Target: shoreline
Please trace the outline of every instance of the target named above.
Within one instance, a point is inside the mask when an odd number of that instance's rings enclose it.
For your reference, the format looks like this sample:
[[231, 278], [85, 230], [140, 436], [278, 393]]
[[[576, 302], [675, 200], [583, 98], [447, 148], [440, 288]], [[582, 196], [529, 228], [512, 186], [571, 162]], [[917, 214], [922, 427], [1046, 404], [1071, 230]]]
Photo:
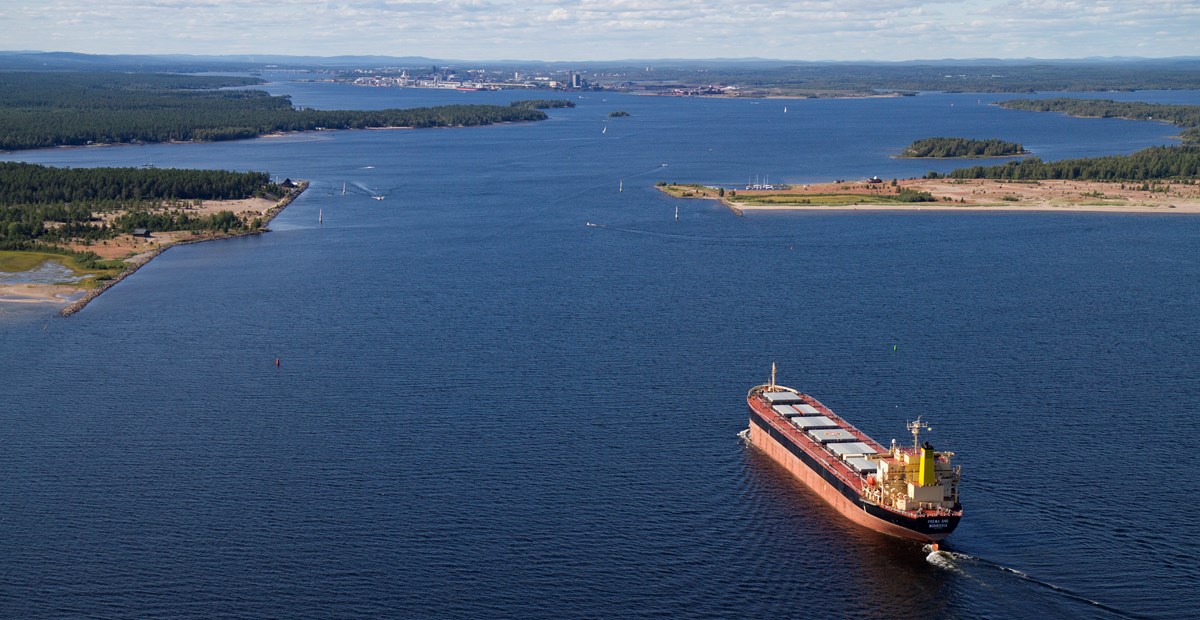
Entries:
[[[26, 148], [0, 150], [0, 155], [14, 155], [20, 153], [52, 149], [87, 149], [163, 145], [211, 144], [221, 141], [211, 140], [163, 140], [165, 141], [105, 142], [89, 144], [64, 144]], [[324, 128], [304, 130], [275, 131], [244, 138], [237, 138], [223, 141], [229, 142], [263, 139], [275, 139], [303, 134], [314, 134], [343, 131], [394, 130], [418, 130], [416, 126], [380, 126], [378, 127], [341, 128]], [[434, 129], [476, 127], [492, 125], [513, 124], [537, 121], [499, 121], [481, 125], [452, 125], [433, 127], [423, 127], [420, 129]]]
[[[60, 316], [67, 317], [79, 312], [92, 301], [172, 247], [261, 234], [270, 231], [266, 226], [294, 200], [302, 194], [309, 186], [308, 181], [299, 181], [296, 188], [283, 197], [263, 215], [263, 227], [257, 230], [232, 233], [216, 233], [200, 238], [172, 241], [142, 253], [130, 257], [128, 266], [111, 279], [103, 282], [97, 288], [88, 290], [81, 298], [69, 302], [59, 312]], [[38, 287], [61, 287], [66, 285], [27, 285], [32, 291]], [[40, 300], [53, 303], [55, 300], [43, 293]], [[7, 301], [0, 297], [0, 302]]]
[[959, 205], [932, 203], [899, 203], [892, 205], [866, 203], [845, 205], [749, 205], [725, 202], [725, 205], [739, 215], [746, 211], [759, 211], [763, 212], [782, 211], [794, 212], [811, 211], [930, 211], [967, 213], [994, 212], [1016, 213], [1025, 212], [1051, 213], [1055, 212], [1088, 213], [1155, 214], [1179, 214], [1183, 215], [1200, 214], [1200, 206], [1177, 207], [1133, 205], [1058, 205], [1046, 204], [1019, 206], [1003, 205]]
[[13, 284], [0, 284], [0, 304], [9, 304], [70, 303], [72, 298], [82, 290], [70, 285], [64, 284], [15, 283]]
[[[1200, 214], [1200, 185], [1161, 182], [1148, 190], [1132, 183], [1058, 180], [1027, 182], [992, 180], [905, 179], [893, 185], [860, 181], [794, 185], [789, 190], [731, 190], [701, 185], [660, 185], [655, 188], [676, 199], [716, 200], [738, 216], [751, 212], [849, 211], [928, 211], [970, 213], [1000, 212], [1162, 214]], [[902, 189], [930, 194], [934, 201], [902, 202], [893, 199]], [[752, 200], [738, 200], [748, 196]]]
[[832, 94], [828, 95], [816, 94], [798, 94], [794, 95], [780, 94], [757, 94], [751, 95], [718, 93], [691, 95], [654, 92], [629, 92], [624, 94], [628, 94], [636, 96], [662, 97], [732, 99], [749, 101], [758, 100], [794, 100], [798, 101], [807, 100], [845, 100], [890, 98], [908, 96], [899, 93], [845, 94]]
[[950, 156], [942, 157], [894, 155], [890, 156], [891, 159], [912, 160], [929, 160], [940, 161], [963, 160], [981, 160], [1008, 159], [1028, 157], [1034, 154], [1030, 151], [1026, 151], [1022, 153], [1008, 155]]

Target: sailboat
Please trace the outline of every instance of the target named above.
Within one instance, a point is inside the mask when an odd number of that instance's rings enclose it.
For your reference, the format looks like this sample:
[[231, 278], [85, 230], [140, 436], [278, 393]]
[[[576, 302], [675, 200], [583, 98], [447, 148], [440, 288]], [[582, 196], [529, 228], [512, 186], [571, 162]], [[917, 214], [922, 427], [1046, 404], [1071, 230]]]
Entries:
[[343, 185], [342, 195], [345, 196], [347, 192], [347, 184], [345, 181]]
[[319, 223], [323, 223], [323, 209], [319, 209]]
[[676, 206], [675, 213], [675, 221], [678, 222], [679, 220], [679, 208], [680, 207]]
[[783, 113], [785, 113], [785, 115], [788, 111], [787, 106], [784, 106], [783, 109]]
[[604, 126], [602, 130], [602, 134], [606, 134], [607, 128], [607, 126]]
[[623, 180], [620, 180], [619, 183], [619, 192], [623, 192]]

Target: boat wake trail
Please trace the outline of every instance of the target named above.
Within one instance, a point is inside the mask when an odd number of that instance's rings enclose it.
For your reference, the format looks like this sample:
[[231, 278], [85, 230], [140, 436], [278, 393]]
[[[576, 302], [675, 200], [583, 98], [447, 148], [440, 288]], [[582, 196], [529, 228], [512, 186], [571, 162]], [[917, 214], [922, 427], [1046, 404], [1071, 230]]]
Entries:
[[668, 165], [666, 164], [660, 164], [655, 166], [641, 172], [634, 173], [627, 175], [622, 178], [634, 178], [643, 176], [654, 173], [660, 171]]
[[584, 187], [573, 193], [561, 196], [552, 204], [560, 204], [565, 205], [571, 203], [580, 197], [590, 195], [610, 189], [620, 187], [623, 180], [641, 177], [663, 169], [664, 164], [639, 172], [628, 174], [621, 174], [614, 177], [612, 181]]
[[923, 549], [928, 552], [926, 559], [928, 563], [943, 569], [959, 573], [964, 573], [967, 566], [974, 565], [984, 567], [1005, 574], [1014, 575], [1022, 581], [1029, 583], [1067, 598], [1124, 618], [1142, 618], [1140, 616], [1118, 609], [1051, 583], [1036, 578], [1022, 571], [996, 563], [986, 559], [959, 552], [944, 550], [935, 551], [927, 544]]
[[586, 225], [593, 228], [600, 228], [613, 231], [680, 241], [693, 241], [739, 245], [761, 245], [761, 238], [736, 238], [668, 233], [600, 224], [588, 221]]
[[346, 187], [350, 194], [360, 195], [364, 194], [378, 200], [382, 199], [399, 187], [394, 187], [381, 190], [372, 188], [361, 182], [355, 181], [349, 183]]

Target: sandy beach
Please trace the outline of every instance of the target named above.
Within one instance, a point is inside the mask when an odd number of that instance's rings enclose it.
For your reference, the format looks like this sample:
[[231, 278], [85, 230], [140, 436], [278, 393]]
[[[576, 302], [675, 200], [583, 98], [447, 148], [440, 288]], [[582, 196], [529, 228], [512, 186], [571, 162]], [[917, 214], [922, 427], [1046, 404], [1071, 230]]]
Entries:
[[56, 304], [67, 303], [81, 294], [81, 290], [71, 285], [43, 284], [18, 283], [14, 284], [0, 284], [0, 303], [52, 303]]
[[[98, 243], [87, 245], [76, 243], [65, 246], [74, 251], [91, 251], [105, 259], [124, 259], [134, 255], [172, 245], [176, 243], [207, 238], [214, 238], [211, 233], [188, 231], [153, 232], [150, 237], [136, 237], [126, 234]], [[251, 219], [261, 216], [265, 218], [276, 203], [263, 197], [237, 200], [218, 200], [202, 201], [199, 206], [190, 206], [184, 210], [191, 216], [208, 216], [224, 210], [232, 211], [236, 215], [244, 219]], [[117, 217], [117, 213], [107, 213], [100, 216], [105, 222], [110, 222]]]

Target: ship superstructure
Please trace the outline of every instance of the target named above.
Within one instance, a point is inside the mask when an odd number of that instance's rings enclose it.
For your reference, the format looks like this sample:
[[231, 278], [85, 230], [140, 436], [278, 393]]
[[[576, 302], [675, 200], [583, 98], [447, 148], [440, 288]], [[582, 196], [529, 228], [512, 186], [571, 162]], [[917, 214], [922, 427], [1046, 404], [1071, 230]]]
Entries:
[[913, 446], [901, 446], [894, 440], [885, 448], [811, 396], [775, 383], [773, 367], [771, 382], [751, 388], [747, 396], [750, 418], [748, 440], [793, 474], [845, 516], [857, 523], [888, 534], [930, 543], [943, 539], [955, 529], [962, 515], [958, 492], [960, 468], [951, 464], [952, 452], [936, 451], [928, 442], [920, 443], [920, 432], [929, 428], [919, 418], [907, 426], [913, 437]]

